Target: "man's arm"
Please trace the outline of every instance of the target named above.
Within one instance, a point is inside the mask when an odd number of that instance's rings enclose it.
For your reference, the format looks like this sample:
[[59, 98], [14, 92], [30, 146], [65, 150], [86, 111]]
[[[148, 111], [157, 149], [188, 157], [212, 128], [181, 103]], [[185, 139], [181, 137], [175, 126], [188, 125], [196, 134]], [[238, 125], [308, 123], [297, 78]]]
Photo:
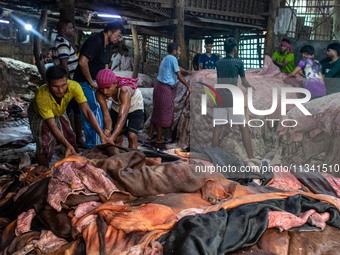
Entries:
[[121, 104], [119, 110], [117, 123], [116, 124], [114, 128], [113, 132], [110, 138], [110, 141], [113, 142], [116, 140], [123, 128], [125, 124], [126, 118], [127, 118], [130, 107], [131, 101], [131, 94], [128, 87], [123, 87], [121, 88], [120, 89], [120, 99], [119, 97]]
[[94, 88], [98, 88], [98, 86], [96, 82], [94, 82], [93, 78], [91, 76], [88, 64], [89, 60], [86, 56], [82, 55], [81, 55], [79, 59], [78, 65], [79, 65], [82, 72], [84, 76], [90, 85], [90, 86]]
[[273, 63], [281, 69], [285, 68], [289, 63], [289, 60], [288, 59], [284, 59], [284, 61], [282, 62], [278, 62], [278, 61], [273, 59]]
[[106, 136], [110, 136], [111, 135], [112, 125], [112, 121], [109, 110], [107, 104], [105, 96], [98, 90], [96, 92], [96, 98], [98, 102], [99, 103], [103, 114], [104, 122], [104, 133]]
[[101, 129], [99, 124], [93, 113], [90, 108], [87, 102], [86, 102], [79, 104], [79, 106], [80, 109], [83, 113], [86, 119], [95, 130], [100, 137], [102, 143], [107, 143], [107, 139], [105, 135]]
[[278, 60], [273, 59], [274, 64], [278, 66], [281, 69], [285, 68], [290, 62], [294, 62], [294, 54], [292, 53], [285, 55], [285, 57], [283, 61], [281, 62], [276, 61]]
[[253, 87], [249, 84], [249, 83], [247, 79], [245, 78], [247, 77], [241, 77], [242, 85], [247, 88]]
[[290, 73], [289, 72], [288, 77], [291, 77], [289, 78], [294, 77], [302, 70], [300, 66], [296, 66], [294, 70]]
[[59, 58], [60, 64], [60, 65], [64, 67], [64, 68], [67, 72], [67, 73], [69, 77], [68, 61], [68, 58]]
[[334, 65], [332, 69], [329, 72], [325, 73], [324, 72], [324, 76], [327, 78], [330, 78], [335, 77], [339, 72], [340, 74], [340, 65], [339, 63], [335, 65]]
[[180, 71], [183, 75], [185, 73], [189, 75], [192, 75], [192, 71], [187, 70], [181, 67], [180, 66]]
[[204, 69], [203, 63], [204, 59], [203, 61], [203, 55], [205, 54], [201, 54], [198, 59], [199, 69], [200, 70]]
[[77, 154], [74, 148], [67, 140], [58, 128], [54, 118], [48, 118], [50, 119], [43, 120], [47, 122], [46, 123], [52, 134], [56, 139], [57, 141], [63, 145], [66, 148], [66, 152], [65, 154], [66, 158], [68, 156]]
[[179, 72], [176, 72], [176, 74], [180, 82], [186, 86], [189, 92], [191, 92], [190, 86], [189, 85], [186, 81], [181, 73], [181, 71], [177, 71]]
[[119, 62], [113, 66], [111, 64], [111, 70], [114, 71], [118, 66], [119, 68], [120, 63], [120, 59]]

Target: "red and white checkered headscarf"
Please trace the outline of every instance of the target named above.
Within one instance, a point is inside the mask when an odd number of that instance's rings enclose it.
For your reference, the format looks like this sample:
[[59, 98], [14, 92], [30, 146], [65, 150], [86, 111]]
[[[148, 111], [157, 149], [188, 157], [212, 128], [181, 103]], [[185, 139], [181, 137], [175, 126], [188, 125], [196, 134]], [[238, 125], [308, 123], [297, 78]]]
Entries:
[[104, 69], [100, 71], [99, 71], [96, 77], [96, 81], [98, 85], [98, 88], [106, 88], [110, 87], [115, 83], [118, 88], [122, 87], [123, 86], [128, 86], [134, 89], [138, 89], [137, 83], [139, 79], [137, 78], [133, 78], [116, 76], [114, 72], [109, 69]]
[[281, 45], [288, 48], [288, 52], [290, 53], [294, 52], [292, 50], [291, 44], [290, 44], [287, 42], [284, 41], [279, 44]]

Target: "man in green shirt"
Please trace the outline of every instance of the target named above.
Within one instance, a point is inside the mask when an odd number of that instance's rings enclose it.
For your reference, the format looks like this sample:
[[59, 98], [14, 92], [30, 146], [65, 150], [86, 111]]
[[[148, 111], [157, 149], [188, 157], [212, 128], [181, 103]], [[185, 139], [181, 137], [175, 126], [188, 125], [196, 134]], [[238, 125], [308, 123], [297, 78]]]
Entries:
[[293, 71], [295, 67], [294, 58], [294, 54], [291, 47], [290, 40], [285, 38], [284, 37], [281, 41], [280, 45], [279, 50], [274, 52], [272, 55], [273, 63], [280, 68], [281, 72], [285, 73], [289, 73]]
[[338, 79], [340, 78], [340, 43], [332, 43], [327, 46], [327, 54], [329, 58], [329, 60], [322, 63], [322, 73], [324, 74], [327, 93], [327, 95], [340, 92], [340, 84]]

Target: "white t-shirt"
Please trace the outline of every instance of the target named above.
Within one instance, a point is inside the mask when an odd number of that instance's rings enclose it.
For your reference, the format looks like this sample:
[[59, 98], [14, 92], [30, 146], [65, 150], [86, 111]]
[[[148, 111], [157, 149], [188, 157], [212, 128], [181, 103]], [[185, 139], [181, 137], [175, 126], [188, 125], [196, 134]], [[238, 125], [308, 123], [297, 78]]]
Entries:
[[116, 52], [118, 53], [114, 53], [111, 58], [112, 66], [111, 64], [111, 69], [112, 71], [117, 70], [118, 70], [119, 65], [121, 60], [121, 56], [122, 57], [120, 53]]
[[127, 56], [127, 57], [123, 55], [121, 58], [120, 69], [120, 70], [125, 71], [132, 71], [133, 63], [133, 58], [129, 56]]

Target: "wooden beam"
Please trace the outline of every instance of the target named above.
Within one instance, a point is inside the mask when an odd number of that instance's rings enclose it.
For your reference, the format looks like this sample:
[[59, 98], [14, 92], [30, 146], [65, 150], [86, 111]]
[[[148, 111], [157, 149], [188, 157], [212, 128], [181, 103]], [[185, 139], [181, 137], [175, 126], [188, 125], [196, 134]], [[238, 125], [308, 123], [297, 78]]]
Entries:
[[265, 18], [263, 16], [259, 15], [246, 14], [234, 12], [230, 12], [217, 10], [213, 9], [207, 9], [192, 7], [186, 7], [185, 10], [187, 12], [194, 12], [210, 14], [226, 16], [243, 18], [261, 20], [265, 20]]
[[[148, 6], [145, 6], [141, 5], [135, 1], [130, 2], [128, 3], [138, 8], [139, 12], [142, 8], [143, 11], [147, 10], [152, 12], [154, 13], [149, 15], [152, 16], [156, 14], [161, 15], [159, 16], [171, 18], [172, 16], [172, 14], [171, 13], [167, 13], [157, 8], [152, 7]], [[165, 9], [167, 8], [163, 8], [161, 9]]]
[[[189, 29], [194, 27], [197, 28], [201, 28], [199, 29], [193, 33], [191, 31], [190, 35], [193, 34], [202, 34], [202, 29], [208, 30], [212, 33], [224, 34], [229, 31], [234, 31], [236, 27], [237, 26], [229, 26], [227, 27], [224, 25], [217, 24], [214, 26], [213, 27], [207, 23], [195, 22], [186, 21], [185, 24], [186, 28], [186, 32], [193, 29]], [[204, 36], [203, 34], [201, 39], [204, 38]]]
[[168, 29], [160, 30], [162, 29], [152, 29], [145, 27], [140, 26], [139, 28], [138, 26], [138, 34], [141, 35], [157, 36], [167, 38], [172, 38], [172, 35], [170, 34]]
[[87, 3], [77, 3], [77, 8], [85, 9], [94, 11], [99, 12], [103, 12], [107, 13], [108, 12], [110, 13], [119, 15], [123, 17], [146, 20], [155, 20], [155, 16], [153, 15], [147, 15], [142, 11], [136, 12], [137, 7], [133, 6], [130, 10], [126, 10], [124, 9], [111, 7], [103, 5], [103, 3], [94, 5]]
[[261, 30], [265, 30], [265, 28], [261, 26], [248, 24], [241, 23], [235, 22], [226, 21], [222, 20], [211, 19], [203, 18], [199, 18], [200, 21], [205, 22], [217, 24], [227, 25], [234, 26], [244, 27], [248, 28], [252, 28]]
[[173, 8], [172, 1], [166, 0], [133, 0], [136, 2], [148, 3], [152, 3], [161, 4], [159, 5], [163, 8]]
[[178, 23], [177, 20], [178, 19], [172, 19], [170, 20], [166, 20], [158, 22], [147, 22], [143, 21], [129, 20], [128, 19], [127, 24], [134, 25], [142, 26], [153, 27], [159, 27], [172, 25], [176, 25]]

